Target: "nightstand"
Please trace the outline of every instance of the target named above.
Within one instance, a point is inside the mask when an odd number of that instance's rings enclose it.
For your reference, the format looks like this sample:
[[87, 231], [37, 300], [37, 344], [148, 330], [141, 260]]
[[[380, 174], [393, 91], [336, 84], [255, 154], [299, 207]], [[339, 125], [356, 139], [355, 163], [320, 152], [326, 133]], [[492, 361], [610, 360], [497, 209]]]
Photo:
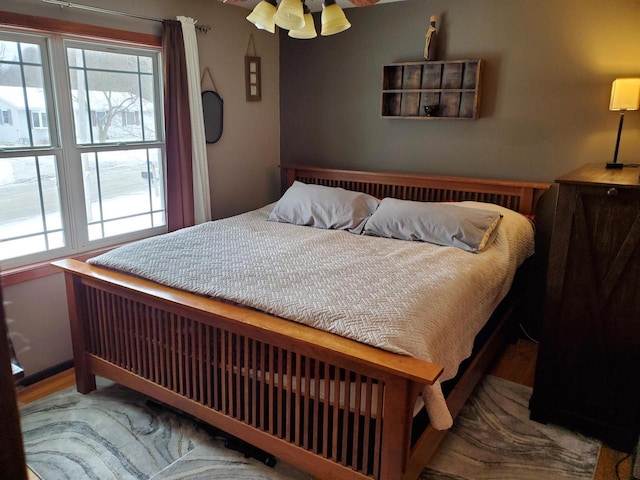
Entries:
[[638, 168], [607, 170], [603, 164], [585, 166], [558, 178], [558, 192], [549, 257], [544, 314], [533, 394], [530, 402], [531, 418], [538, 421], [561, 424], [602, 440], [619, 450], [629, 451], [635, 446], [640, 430], [640, 185]]

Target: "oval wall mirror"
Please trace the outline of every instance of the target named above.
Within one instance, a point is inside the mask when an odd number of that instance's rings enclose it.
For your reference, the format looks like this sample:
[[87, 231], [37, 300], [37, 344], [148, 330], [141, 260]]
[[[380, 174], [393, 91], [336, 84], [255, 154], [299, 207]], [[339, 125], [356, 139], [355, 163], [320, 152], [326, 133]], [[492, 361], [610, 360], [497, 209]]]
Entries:
[[204, 122], [206, 143], [215, 143], [220, 139], [223, 131], [223, 100], [216, 91], [204, 91], [202, 94], [202, 99]]

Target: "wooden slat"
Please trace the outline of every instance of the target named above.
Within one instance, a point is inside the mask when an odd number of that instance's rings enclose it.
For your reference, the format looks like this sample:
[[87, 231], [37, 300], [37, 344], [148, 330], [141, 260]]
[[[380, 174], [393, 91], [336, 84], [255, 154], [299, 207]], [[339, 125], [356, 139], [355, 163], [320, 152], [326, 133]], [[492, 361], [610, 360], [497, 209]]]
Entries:
[[[333, 372], [332, 379], [334, 385], [333, 398], [331, 399], [330, 406], [331, 409], [333, 422], [331, 432], [332, 430], [332, 438], [331, 459], [334, 461], [338, 461], [338, 450], [339, 446], [338, 437], [338, 425], [340, 413], [339, 407], [340, 403], [340, 372], [338, 368], [332, 368]], [[329, 383], [326, 379], [325, 383]]]
[[275, 396], [274, 373], [274, 357], [276, 354], [273, 348], [268, 348], [269, 362], [269, 367], [268, 371], [271, 375], [268, 382], [269, 396], [268, 395], [269, 414], [268, 418], [269, 422], [269, 432], [271, 435], [275, 435], [277, 430], [275, 425], [276, 421], [275, 416], [275, 410], [274, 406]]
[[220, 358], [224, 358], [224, 350], [221, 331], [217, 328], [213, 328], [214, 334], [211, 342], [214, 349], [213, 361], [214, 363], [214, 375], [213, 373], [214, 381], [214, 396], [213, 394], [214, 402], [214, 406], [215, 410], [223, 410], [219, 399], [224, 397], [225, 386], [224, 379], [222, 374], [223, 370], [223, 362], [217, 360]]
[[[430, 192], [424, 200], [441, 201], [450, 200], [441, 196], [441, 192], [455, 192], [462, 194], [470, 192], [505, 195], [511, 198], [518, 198], [520, 203], [518, 211], [524, 214], [533, 214], [539, 197], [550, 187], [549, 183], [530, 182], [514, 180], [488, 179], [448, 176], [378, 172], [369, 172], [333, 169], [325, 169], [316, 167], [289, 165], [283, 165], [281, 168], [283, 180], [283, 192], [295, 180], [323, 184], [327, 182], [333, 182], [333, 186], [342, 186], [355, 181], [360, 182], [363, 187], [356, 190], [378, 196], [375, 191], [381, 186], [387, 187], [397, 186], [412, 188], [424, 192]], [[415, 196], [402, 194], [390, 195], [397, 198], [413, 200]]]
[[226, 355], [224, 369], [227, 381], [226, 402], [226, 414], [232, 417], [234, 416], [234, 407], [235, 391], [233, 387], [233, 339], [234, 333], [230, 332], [226, 332]]
[[242, 374], [241, 363], [241, 350], [240, 346], [242, 342], [242, 337], [233, 335], [233, 341], [235, 353], [235, 360], [232, 369], [235, 367], [235, 380], [233, 384], [235, 395], [235, 404], [234, 417], [242, 420], [242, 412], [241, 414], [242, 406], [242, 379], [241, 372]]
[[288, 350], [283, 352], [284, 361], [286, 357], [286, 363], [281, 364], [286, 366], [286, 373], [281, 375], [283, 390], [285, 386], [289, 389], [289, 394], [284, 395], [284, 402], [285, 420], [284, 424], [285, 428], [285, 438], [287, 441], [291, 441], [291, 418], [292, 404], [293, 382], [292, 370], [293, 354]]
[[212, 352], [212, 338], [211, 333], [213, 329], [208, 326], [205, 329], [205, 367], [206, 377], [205, 381], [206, 397], [205, 404], [209, 407], [213, 407], [213, 395], [216, 390], [216, 379], [215, 374], [212, 374], [212, 363], [213, 359]]
[[385, 392], [382, 384], [378, 383], [377, 388], [377, 402], [378, 414], [375, 422], [374, 443], [374, 449], [373, 470], [375, 478], [380, 478], [380, 469], [382, 440], [383, 426], [383, 422], [382, 415], [379, 413], [383, 410], [384, 400], [384, 394]]
[[342, 426], [342, 438], [341, 459], [341, 463], [347, 465], [347, 459], [349, 447], [348, 442], [348, 434], [351, 426], [349, 420], [351, 396], [350, 398], [351, 383], [350, 378], [351, 374], [350, 370], [343, 373], [345, 377], [344, 384], [344, 398], [342, 412], [342, 418], [341, 422]]
[[319, 401], [320, 395], [320, 366], [321, 362], [316, 360], [314, 363], [314, 386], [315, 398], [313, 404], [314, 409], [313, 424], [313, 434], [311, 447], [312, 451], [319, 453], [323, 452], [319, 443], [319, 439], [320, 423], [321, 419], [319, 414], [320, 412], [321, 402]]
[[292, 439], [294, 444], [304, 446], [302, 429], [306, 423], [306, 418], [308, 418], [308, 413], [304, 408], [303, 402], [304, 402], [302, 393], [305, 386], [306, 377], [308, 377], [309, 373], [305, 371], [305, 376], [302, 376], [304, 357], [297, 356], [296, 369], [292, 374], [293, 378], [297, 380], [294, 395], [294, 412], [293, 421], [294, 419], [293, 430], [294, 435]]
[[364, 444], [360, 438], [360, 432], [361, 404], [362, 382], [362, 378], [360, 375], [356, 375], [354, 409], [354, 421], [353, 428], [354, 426], [352, 448], [353, 468], [357, 470], [362, 468], [360, 461], [359, 463], [358, 447]]
[[260, 420], [259, 427], [262, 430], [266, 430], [266, 416], [267, 388], [265, 376], [266, 375], [266, 371], [265, 367], [266, 363], [266, 349], [265, 345], [261, 342], [259, 342], [260, 362], [260, 372], [262, 372], [262, 376], [260, 384], [260, 393], [259, 398], [260, 412], [259, 416]]
[[328, 365], [324, 364], [324, 395], [323, 412], [322, 439], [323, 437], [322, 453], [325, 458], [330, 458], [330, 454], [328, 446], [329, 445], [328, 438], [330, 430], [329, 429], [329, 412], [331, 407], [330, 396], [330, 381], [329, 373], [330, 369]]
[[169, 338], [170, 342], [170, 346], [169, 350], [171, 355], [171, 371], [172, 375], [171, 380], [172, 391], [179, 392], [178, 366], [177, 355], [177, 346], [176, 342], [178, 342], [177, 317], [176, 315], [170, 315], [171, 333]]
[[[304, 409], [305, 417], [302, 434], [302, 447], [309, 450], [309, 436], [310, 434], [309, 425], [312, 421], [310, 404], [311, 406], [311, 379], [312, 375], [311, 368], [311, 363], [308, 356], [304, 356], [303, 371], [304, 369], [304, 403], [302, 408]], [[316, 390], [316, 395], [318, 394], [318, 390]], [[315, 426], [315, 423], [311, 424]]]
[[[251, 375], [252, 367], [249, 362], [249, 354], [251, 346], [249, 338], [245, 336], [244, 339], [244, 373], [243, 377], [244, 383], [244, 402], [243, 420], [247, 423], [252, 425], [255, 415], [255, 400], [252, 399], [249, 384]], [[254, 379], [258, 375], [254, 369], [253, 374]]]

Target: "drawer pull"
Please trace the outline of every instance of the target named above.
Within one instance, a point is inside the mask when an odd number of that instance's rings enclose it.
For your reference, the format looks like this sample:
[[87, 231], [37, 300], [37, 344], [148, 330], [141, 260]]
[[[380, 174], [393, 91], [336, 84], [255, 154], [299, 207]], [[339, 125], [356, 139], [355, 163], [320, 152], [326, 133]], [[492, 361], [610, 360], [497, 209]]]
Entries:
[[618, 195], [618, 191], [616, 188], [612, 187], [608, 189], [606, 193], [608, 197], [609, 196], [616, 196]]

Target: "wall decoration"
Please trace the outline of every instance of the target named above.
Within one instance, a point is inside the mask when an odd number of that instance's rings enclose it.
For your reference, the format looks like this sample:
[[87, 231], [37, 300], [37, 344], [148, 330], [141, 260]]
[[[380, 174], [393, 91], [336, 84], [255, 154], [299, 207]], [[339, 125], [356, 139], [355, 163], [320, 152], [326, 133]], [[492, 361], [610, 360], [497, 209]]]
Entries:
[[205, 137], [206, 143], [216, 143], [221, 137], [223, 130], [223, 101], [217, 91], [214, 80], [208, 67], [205, 68], [201, 76], [201, 88], [203, 84], [205, 74], [207, 73], [214, 89], [202, 91], [203, 121], [204, 119]]
[[435, 15], [430, 17], [430, 24], [425, 37], [424, 59], [428, 61], [436, 60], [436, 22], [437, 18]]
[[[245, 73], [246, 95], [246, 101], [250, 102], [255, 101], [261, 101], [261, 92], [260, 57], [257, 56], [252, 34], [250, 36], [247, 50], [247, 54], [245, 57]], [[253, 49], [253, 55], [250, 55], [250, 50]]]

